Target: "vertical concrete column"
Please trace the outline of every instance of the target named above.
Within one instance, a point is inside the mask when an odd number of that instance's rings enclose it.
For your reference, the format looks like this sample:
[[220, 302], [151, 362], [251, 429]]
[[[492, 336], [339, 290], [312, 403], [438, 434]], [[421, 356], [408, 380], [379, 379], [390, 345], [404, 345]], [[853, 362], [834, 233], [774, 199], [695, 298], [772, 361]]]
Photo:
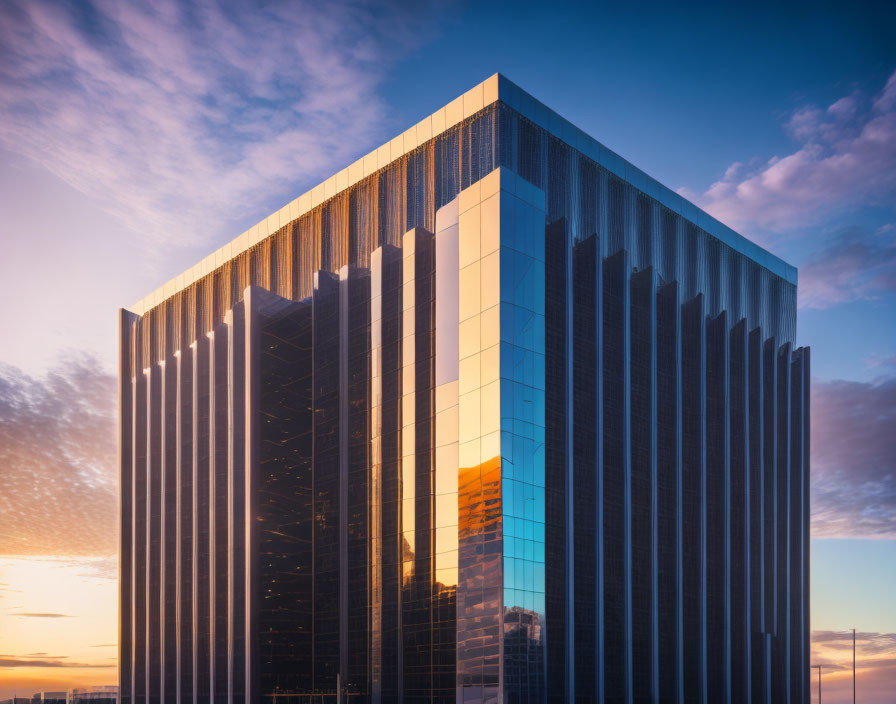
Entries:
[[193, 612], [194, 554], [193, 490], [194, 484], [193, 445], [193, 346], [188, 346], [178, 352], [176, 358], [177, 391], [176, 442], [176, 515], [177, 549], [176, 560], [177, 640], [176, 644], [177, 674], [177, 704], [194, 701], [194, 629]]

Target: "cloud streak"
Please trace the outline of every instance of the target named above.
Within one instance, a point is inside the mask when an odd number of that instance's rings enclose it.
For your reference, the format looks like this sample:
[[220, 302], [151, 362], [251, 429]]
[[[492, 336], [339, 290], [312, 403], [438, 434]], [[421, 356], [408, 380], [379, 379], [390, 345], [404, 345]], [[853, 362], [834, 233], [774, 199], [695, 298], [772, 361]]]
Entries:
[[205, 245], [222, 225], [241, 222], [273, 197], [295, 197], [297, 183], [309, 184], [374, 142], [390, 114], [378, 91], [389, 65], [431, 35], [436, 5], [399, 2], [220, 2], [185, 4], [170, 0], [142, 3], [97, 0], [73, 5], [40, 0], [0, 4], [0, 143], [35, 160], [84, 193], [101, 199], [118, 218], [147, 237], [146, 251], [174, 245]]
[[32, 613], [15, 613], [10, 615], [19, 617], [36, 618], [70, 618], [71, 616], [67, 614], [34, 612]]
[[811, 441], [812, 480], [811, 495], [812, 537], [896, 538], [896, 435], [892, 432], [896, 425], [896, 378], [889, 378], [875, 383], [866, 383], [846, 381], [813, 382], [811, 408], [812, 428]]

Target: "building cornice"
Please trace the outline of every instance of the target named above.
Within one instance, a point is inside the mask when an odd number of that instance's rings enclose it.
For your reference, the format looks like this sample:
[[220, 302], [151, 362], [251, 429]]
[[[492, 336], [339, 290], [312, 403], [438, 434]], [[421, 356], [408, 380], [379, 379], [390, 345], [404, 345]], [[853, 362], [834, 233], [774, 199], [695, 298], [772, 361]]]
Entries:
[[500, 74], [496, 73], [396, 137], [356, 161], [292, 201], [133, 305], [129, 310], [140, 315], [214, 271], [222, 265], [337, 195], [381, 170], [494, 103], [500, 101], [620, 178], [626, 181], [722, 242], [792, 284], [797, 284], [797, 272], [795, 268], [722, 223], [677, 193], [657, 181], [581, 130]]

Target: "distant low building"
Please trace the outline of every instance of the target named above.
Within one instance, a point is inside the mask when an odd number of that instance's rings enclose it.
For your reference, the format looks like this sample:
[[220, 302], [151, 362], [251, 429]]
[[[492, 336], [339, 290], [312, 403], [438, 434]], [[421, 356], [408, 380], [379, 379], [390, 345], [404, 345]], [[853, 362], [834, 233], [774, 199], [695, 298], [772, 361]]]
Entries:
[[0, 704], [36, 704], [40, 702], [44, 704], [118, 704], [118, 698], [119, 689], [117, 685], [106, 685], [82, 688], [75, 688], [64, 691], [52, 691], [34, 693], [31, 697], [16, 697], [0, 700]]
[[108, 685], [85, 688], [70, 689], [67, 704], [117, 704], [119, 689], [117, 685]]
[[48, 704], [68, 704], [67, 698], [68, 696], [68, 691], [53, 691], [49, 692], [39, 692], [34, 694], [31, 699], [32, 704], [36, 702], [42, 702]]

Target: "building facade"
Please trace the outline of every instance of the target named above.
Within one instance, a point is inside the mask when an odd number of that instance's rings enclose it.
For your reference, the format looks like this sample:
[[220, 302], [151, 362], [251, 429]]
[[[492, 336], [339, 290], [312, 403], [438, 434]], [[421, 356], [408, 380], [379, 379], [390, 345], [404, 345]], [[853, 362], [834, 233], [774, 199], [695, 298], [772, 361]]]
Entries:
[[796, 271], [651, 179], [497, 74], [278, 212], [120, 315], [121, 587], [120, 687], [122, 704], [173, 702], [539, 702], [809, 702], [808, 496], [809, 350], [795, 349]]

